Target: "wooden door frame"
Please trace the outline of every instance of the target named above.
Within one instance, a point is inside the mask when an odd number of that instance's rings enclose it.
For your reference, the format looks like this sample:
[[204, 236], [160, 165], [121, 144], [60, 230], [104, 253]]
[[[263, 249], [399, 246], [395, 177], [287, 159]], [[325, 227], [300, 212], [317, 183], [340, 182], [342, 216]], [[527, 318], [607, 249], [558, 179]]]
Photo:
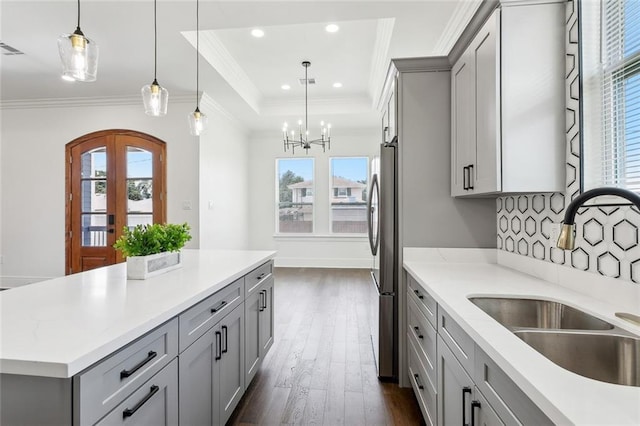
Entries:
[[[156, 167], [160, 165], [159, 188], [154, 187], [154, 214], [157, 207], [162, 224], [166, 222], [167, 207], [166, 186], [167, 174], [166, 143], [162, 140], [151, 135], [138, 131], [123, 129], [107, 129], [86, 134], [75, 139], [65, 145], [65, 274], [69, 275], [72, 271], [71, 247], [72, 215], [71, 203], [72, 183], [71, 177], [72, 171], [71, 153], [73, 148], [90, 140], [110, 136], [130, 136], [145, 140], [157, 146], [161, 152], [161, 157], [160, 161], [154, 159], [154, 180]], [[123, 259], [117, 253], [117, 261]]]

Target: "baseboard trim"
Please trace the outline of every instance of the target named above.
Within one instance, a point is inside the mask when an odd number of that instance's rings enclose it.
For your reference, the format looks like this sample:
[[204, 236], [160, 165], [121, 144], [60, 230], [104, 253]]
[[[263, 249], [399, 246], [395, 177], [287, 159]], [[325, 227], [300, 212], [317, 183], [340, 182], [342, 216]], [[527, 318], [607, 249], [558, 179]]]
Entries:
[[372, 265], [372, 259], [342, 258], [285, 258], [276, 256], [274, 260], [275, 267], [289, 267], [326, 268], [342, 268], [365, 269], [370, 269]]

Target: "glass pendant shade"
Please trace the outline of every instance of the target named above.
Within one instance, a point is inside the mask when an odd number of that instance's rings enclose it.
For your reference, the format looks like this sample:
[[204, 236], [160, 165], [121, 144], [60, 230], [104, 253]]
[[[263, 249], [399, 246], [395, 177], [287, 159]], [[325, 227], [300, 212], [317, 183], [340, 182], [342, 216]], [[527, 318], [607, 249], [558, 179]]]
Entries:
[[168, 100], [169, 95], [168, 90], [160, 86], [155, 79], [153, 83], [144, 86], [141, 91], [146, 115], [154, 116], [163, 116], [167, 114]]
[[205, 114], [200, 112], [198, 107], [194, 112], [189, 114], [188, 118], [190, 129], [190, 134], [194, 136], [199, 136], [206, 131], [208, 122], [208, 118]]
[[59, 52], [63, 67], [62, 78], [68, 81], [94, 82], [97, 76], [98, 52], [98, 45], [92, 40], [86, 37], [78, 27], [74, 33], [61, 35], [58, 39]]

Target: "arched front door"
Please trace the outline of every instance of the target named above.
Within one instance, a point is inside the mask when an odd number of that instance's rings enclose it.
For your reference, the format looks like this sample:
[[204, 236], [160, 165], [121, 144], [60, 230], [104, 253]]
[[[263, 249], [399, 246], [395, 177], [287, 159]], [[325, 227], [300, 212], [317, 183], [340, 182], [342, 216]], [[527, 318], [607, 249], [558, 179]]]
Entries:
[[150, 135], [128, 130], [105, 130], [85, 135], [68, 143], [66, 149], [66, 274], [75, 273], [113, 264], [123, 261], [122, 255], [113, 249], [113, 245], [120, 236], [125, 226], [132, 227], [138, 224], [164, 223], [166, 219], [166, 148], [164, 142]]

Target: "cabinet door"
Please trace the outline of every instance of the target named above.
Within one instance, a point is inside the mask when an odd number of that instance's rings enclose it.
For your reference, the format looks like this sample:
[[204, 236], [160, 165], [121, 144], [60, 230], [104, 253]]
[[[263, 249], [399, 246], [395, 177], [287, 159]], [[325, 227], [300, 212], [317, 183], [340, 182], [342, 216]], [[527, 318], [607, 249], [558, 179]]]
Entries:
[[259, 330], [260, 357], [262, 360], [271, 347], [274, 341], [274, 311], [273, 307], [274, 299], [274, 279], [272, 278], [265, 282], [262, 291], [263, 292], [261, 309], [260, 313]]
[[260, 317], [262, 317], [261, 306], [263, 295], [260, 290], [253, 293], [245, 299], [245, 383], [247, 387], [255, 375], [260, 366], [262, 349], [261, 342], [259, 338], [259, 331]]
[[166, 366], [127, 398], [105, 417], [95, 425], [97, 426], [118, 425], [136, 426], [141, 425], [171, 426], [178, 423], [178, 375], [177, 360], [175, 359]]
[[241, 305], [237, 307], [222, 320], [218, 328], [220, 333], [221, 349], [220, 351], [221, 357], [218, 361], [215, 369], [218, 373], [220, 384], [219, 389], [220, 413], [219, 424], [224, 425], [230, 416], [240, 400], [244, 392], [244, 374], [245, 370], [244, 353], [244, 306]]
[[473, 191], [470, 176], [472, 163], [472, 152], [475, 148], [475, 88], [473, 71], [474, 67], [472, 54], [467, 50], [460, 58], [452, 68], [451, 77], [452, 102], [451, 107], [451, 120], [452, 124], [451, 135], [451, 196], [466, 195]]
[[474, 420], [471, 424], [475, 426], [504, 426], [504, 424], [497, 414], [489, 404], [477, 387], [474, 387], [474, 399], [472, 408], [473, 412], [472, 415]]
[[387, 105], [388, 124], [389, 130], [389, 141], [392, 141], [395, 136], [397, 136], [397, 115], [396, 94], [396, 90], [397, 78], [395, 83], [393, 84]]
[[180, 390], [179, 409], [180, 425], [214, 425], [217, 421], [217, 401], [213, 398], [219, 392], [215, 389], [219, 383], [214, 372], [214, 362], [219, 350], [213, 329], [209, 330], [179, 355], [179, 386]]
[[472, 166], [471, 172], [472, 184], [475, 193], [495, 192], [502, 190], [501, 178], [500, 100], [499, 35], [498, 35], [500, 11], [496, 10], [473, 40], [469, 48], [473, 57], [472, 62], [474, 66], [473, 74], [475, 75], [475, 138], [474, 157], [471, 162]]
[[437, 362], [438, 374], [438, 385], [437, 394], [439, 395], [438, 408], [438, 426], [461, 425], [470, 424], [470, 408], [473, 389], [474, 385], [470, 377], [460, 364], [441, 338], [438, 336], [437, 348], [438, 358]]

